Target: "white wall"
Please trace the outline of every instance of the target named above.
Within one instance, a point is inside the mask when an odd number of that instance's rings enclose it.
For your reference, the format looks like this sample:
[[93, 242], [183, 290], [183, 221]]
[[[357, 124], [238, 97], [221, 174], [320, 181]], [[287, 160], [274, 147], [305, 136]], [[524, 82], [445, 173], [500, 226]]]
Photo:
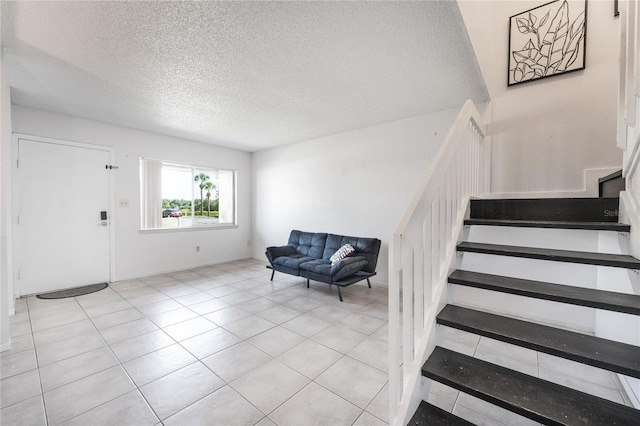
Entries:
[[585, 196], [585, 169], [602, 169], [600, 176], [608, 174], [611, 167], [621, 168], [622, 154], [616, 147], [616, 122], [619, 40], [619, 21], [614, 19], [612, 1], [588, 1], [586, 70], [513, 86], [507, 88], [507, 73], [509, 17], [543, 4], [537, 0], [505, 1], [458, 0], [459, 5], [490, 95], [492, 121], [488, 127], [492, 142], [492, 169], [491, 192], [498, 196]]
[[10, 280], [11, 262], [11, 253], [9, 244], [10, 228], [10, 214], [11, 210], [10, 193], [8, 186], [10, 182], [8, 170], [10, 170], [11, 112], [10, 93], [9, 88], [6, 84], [4, 69], [4, 48], [0, 46], [0, 175], [0, 293], [0, 351], [11, 349], [11, 344], [9, 326], [9, 315], [14, 309], [14, 301], [12, 295], [12, 288]]
[[388, 123], [254, 153], [253, 158], [253, 214], [254, 232], [253, 257], [265, 260], [264, 251], [267, 246], [286, 244], [291, 229], [380, 238], [382, 245], [377, 269], [378, 275], [372, 281], [386, 285], [388, 280], [388, 244], [408, 205], [426, 174], [428, 168], [458, 112], [456, 109]]
[[[250, 257], [251, 252], [247, 242], [251, 237], [251, 154], [244, 152], [162, 135], [14, 105], [13, 110], [13, 132], [112, 147], [116, 150], [114, 164], [120, 168], [115, 171], [115, 195], [116, 205], [112, 214], [115, 218], [115, 245], [116, 279], [121, 280]], [[237, 170], [238, 188], [238, 227], [231, 229], [190, 230], [140, 233], [140, 201], [139, 158], [144, 157]], [[128, 208], [118, 207], [118, 200], [129, 200]], [[200, 246], [200, 253], [195, 252], [195, 245]]]

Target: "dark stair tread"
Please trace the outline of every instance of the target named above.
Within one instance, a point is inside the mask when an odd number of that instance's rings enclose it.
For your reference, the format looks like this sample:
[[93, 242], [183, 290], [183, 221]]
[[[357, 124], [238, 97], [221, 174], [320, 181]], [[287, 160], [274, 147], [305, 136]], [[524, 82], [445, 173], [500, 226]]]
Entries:
[[464, 426], [473, 425], [473, 424], [444, 410], [430, 404], [422, 400], [420, 404], [407, 426]]
[[573, 221], [546, 221], [524, 220], [488, 219], [472, 219], [464, 220], [464, 225], [476, 225], [495, 226], [516, 227], [539, 228], [564, 229], [591, 230], [600, 230], [622, 232], [630, 232], [630, 225], [614, 222], [595, 222]]
[[468, 286], [553, 301], [636, 315], [640, 315], [640, 296], [632, 294], [614, 292], [566, 285], [543, 282], [461, 270], [456, 270], [449, 275], [449, 283]]
[[457, 247], [458, 251], [497, 255], [544, 260], [559, 261], [571, 263], [578, 263], [602, 266], [608, 266], [635, 269], [640, 269], [640, 260], [628, 255], [574, 251], [542, 248], [525, 247], [471, 242], [460, 242]]
[[640, 347], [538, 324], [447, 304], [437, 316], [437, 323], [541, 352], [568, 359], [629, 376], [640, 378]]
[[640, 411], [588, 394], [474, 358], [439, 347], [436, 347], [423, 366], [422, 373], [427, 377], [526, 417], [544, 424], [565, 425], [625, 425], [640, 424]]

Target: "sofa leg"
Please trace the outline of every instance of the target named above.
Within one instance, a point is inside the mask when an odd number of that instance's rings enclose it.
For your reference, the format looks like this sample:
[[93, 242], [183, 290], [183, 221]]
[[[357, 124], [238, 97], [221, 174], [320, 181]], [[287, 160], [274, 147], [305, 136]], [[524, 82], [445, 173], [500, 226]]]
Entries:
[[369, 278], [367, 278], [368, 287], [371, 288], [372, 288], [371, 285]]
[[275, 270], [272, 270], [272, 272], [271, 276], [270, 281], [273, 281], [275, 272]]
[[340, 286], [337, 286], [339, 295], [339, 299], [342, 303], [343, 302], [343, 298], [341, 292]]
[[307, 288], [310, 288], [310, 281], [311, 280], [307, 279]]

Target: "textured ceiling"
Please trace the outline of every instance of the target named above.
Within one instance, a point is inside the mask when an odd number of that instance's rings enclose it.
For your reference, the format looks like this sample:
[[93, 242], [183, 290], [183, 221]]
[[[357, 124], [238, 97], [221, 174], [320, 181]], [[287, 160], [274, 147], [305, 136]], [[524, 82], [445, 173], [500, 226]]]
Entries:
[[97, 1], [11, 2], [3, 0], [0, 6], [5, 65], [14, 103], [250, 151], [258, 150], [460, 106], [468, 98], [479, 101], [489, 99], [456, 2], [449, 1], [393, 2], [213, 2], [145, 2]]

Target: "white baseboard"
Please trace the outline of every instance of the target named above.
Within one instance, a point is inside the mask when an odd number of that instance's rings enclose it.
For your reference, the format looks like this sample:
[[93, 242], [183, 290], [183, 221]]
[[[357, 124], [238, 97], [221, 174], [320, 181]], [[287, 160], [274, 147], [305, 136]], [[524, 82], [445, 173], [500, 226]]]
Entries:
[[247, 257], [232, 258], [219, 261], [203, 263], [179, 268], [165, 269], [154, 272], [148, 275], [144, 275], [128, 277], [118, 277], [110, 282], [116, 282], [143, 278], [151, 276], [167, 274], [190, 270], [204, 267], [213, 266], [239, 261], [246, 260], [254, 260], [249, 256]]

